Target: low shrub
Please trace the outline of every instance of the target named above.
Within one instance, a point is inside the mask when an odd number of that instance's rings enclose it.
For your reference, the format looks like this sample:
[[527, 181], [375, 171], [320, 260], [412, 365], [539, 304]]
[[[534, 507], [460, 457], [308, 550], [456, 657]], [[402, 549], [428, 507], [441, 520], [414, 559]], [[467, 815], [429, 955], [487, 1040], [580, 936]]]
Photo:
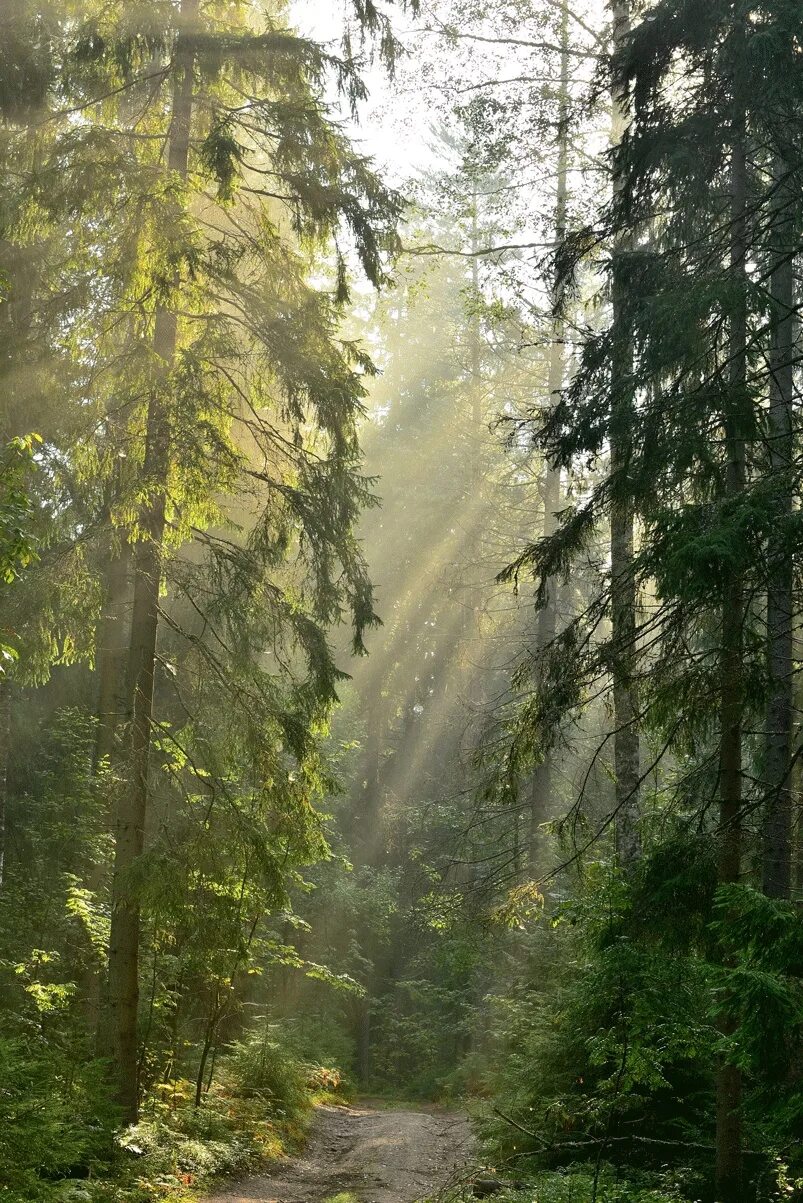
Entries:
[[231, 1082], [233, 1092], [244, 1099], [255, 1098], [266, 1104], [278, 1119], [298, 1120], [307, 1113], [311, 1105], [310, 1089], [308, 1083], [308, 1068], [289, 1053], [285, 1042], [281, 1038], [281, 1030], [273, 1024], [267, 1024], [233, 1046], [226, 1061], [226, 1076]]

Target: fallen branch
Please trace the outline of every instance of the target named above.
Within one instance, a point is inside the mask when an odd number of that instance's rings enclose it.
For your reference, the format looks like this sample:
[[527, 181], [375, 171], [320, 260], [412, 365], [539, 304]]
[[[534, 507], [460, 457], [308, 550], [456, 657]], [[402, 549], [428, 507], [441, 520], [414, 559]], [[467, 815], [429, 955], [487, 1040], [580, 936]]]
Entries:
[[[543, 1139], [540, 1135], [525, 1127], [495, 1107], [493, 1113], [514, 1128], [537, 1142], [541, 1147], [541, 1151], [547, 1153], [559, 1153], [565, 1150], [592, 1148], [617, 1143], [636, 1143], [655, 1146], [688, 1149], [714, 1154], [716, 1150], [713, 1145], [700, 1142], [642, 1136], [634, 1134], [617, 1136], [593, 1137], [578, 1141], [565, 1141], [558, 1144], [551, 1144]], [[766, 1159], [772, 1156], [771, 1151], [743, 1150], [743, 1156]], [[528, 1155], [526, 1152], [516, 1153], [516, 1157]], [[538, 1155], [535, 1151], [529, 1155]]]
[[505, 1122], [525, 1135], [535, 1140], [539, 1143], [546, 1149], [550, 1149], [552, 1147], [537, 1134], [527, 1129], [499, 1109], [494, 1107], [492, 1112]]

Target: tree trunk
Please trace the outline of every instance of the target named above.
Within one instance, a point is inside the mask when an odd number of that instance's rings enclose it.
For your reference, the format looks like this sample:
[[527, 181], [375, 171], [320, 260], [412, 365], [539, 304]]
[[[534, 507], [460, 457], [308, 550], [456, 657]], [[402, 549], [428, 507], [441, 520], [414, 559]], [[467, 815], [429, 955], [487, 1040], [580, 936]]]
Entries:
[[376, 865], [381, 862], [382, 771], [382, 761], [384, 726], [384, 703], [381, 683], [378, 683], [372, 697], [372, 704], [366, 719], [366, 730], [363, 769], [363, 791], [362, 806], [355, 808], [350, 821], [351, 846], [359, 856], [361, 864]]
[[[628, 869], [641, 855], [639, 824], [640, 800], [640, 746], [637, 683], [637, 590], [634, 566], [634, 512], [629, 485], [633, 408], [631, 379], [633, 363], [632, 340], [626, 327], [624, 283], [622, 277], [622, 261], [630, 248], [630, 235], [619, 237], [612, 253], [612, 317], [614, 337], [611, 390], [610, 463], [612, 482], [611, 511], [611, 636], [614, 726], [615, 823], [617, 855], [622, 868]], [[615, 55], [630, 32], [630, 0], [611, 0], [613, 23], [612, 50]], [[612, 146], [618, 146], [626, 130], [626, 116], [622, 96], [615, 89], [612, 95]], [[616, 176], [613, 182], [615, 196], [623, 185]]]
[[[794, 873], [795, 895], [798, 900], [803, 896], [803, 769], [801, 769], [800, 761], [796, 758], [794, 767], [793, 798], [793, 811]], [[796, 707], [796, 713], [799, 713], [799, 703]], [[794, 696], [798, 696], [796, 690]]]
[[[128, 778], [117, 807], [108, 978], [108, 1021], [117, 1097], [124, 1122], [136, 1122], [138, 1111], [137, 1023], [139, 995], [140, 912], [132, 872], [143, 851], [149, 789], [148, 776], [162, 561], [162, 544], [165, 525], [166, 491], [171, 445], [170, 413], [166, 393], [177, 342], [177, 314], [163, 308], [156, 313], [153, 346], [161, 365], [161, 380], [149, 399], [143, 474], [149, 493], [140, 521], [143, 536], [136, 549], [134, 591], [128, 665], [128, 702], [131, 720]], [[168, 163], [170, 170], [187, 179], [193, 96], [193, 51], [185, 32], [197, 16], [198, 0], [182, 0], [176, 58]]]
[[[746, 607], [744, 582], [737, 572], [728, 583], [723, 598], [720, 676], [720, 793], [718, 882], [723, 885], [738, 882], [741, 868], [742, 730], [744, 701], [743, 650]], [[727, 411], [724, 415], [727, 460], [725, 486], [726, 498], [737, 499], [746, 488], [745, 419], [747, 372], [746, 237], [747, 183], [743, 121], [737, 129], [732, 152], [731, 272], [734, 288], [734, 308], [730, 320], [728, 352], [729, 364]], [[742, 1203], [741, 1071], [724, 1052], [719, 1059], [716, 1083], [716, 1174], [717, 1196], [720, 1203]], [[720, 1020], [720, 1031], [725, 1040], [732, 1039], [737, 1029], [735, 1021], [726, 1015]]]
[[130, 640], [129, 623], [131, 601], [130, 576], [132, 559], [131, 546], [123, 535], [119, 551], [110, 551], [106, 574], [105, 600], [98, 633], [96, 655], [98, 679], [97, 710], [97, 726], [92, 770], [96, 773], [104, 762], [111, 763], [115, 750], [118, 729], [125, 710], [127, 654]]
[[7, 815], [9, 772], [9, 763], [11, 748], [11, 682], [6, 674], [0, 676], [0, 890], [2, 890], [5, 879], [5, 868], [7, 848]]
[[219, 991], [216, 991], [214, 1003], [206, 1026], [200, 1059], [196, 1076], [194, 1100], [194, 1107], [199, 1108], [203, 1098], [206, 1075], [206, 1069], [207, 1063], [216, 1041], [218, 1024], [222, 1014]]
[[771, 486], [775, 504], [767, 550], [768, 569], [767, 606], [767, 659], [769, 686], [766, 716], [764, 783], [767, 793], [764, 829], [763, 890], [770, 897], [786, 898], [790, 897], [793, 794], [790, 773], [793, 715], [793, 603], [794, 571], [792, 551], [786, 546], [788, 527], [794, 504], [792, 409], [794, 402], [794, 373], [797, 326], [795, 303], [794, 223], [791, 214], [793, 199], [786, 184], [787, 165], [780, 159], [777, 165], [778, 211], [775, 226], [775, 264], [771, 285], [774, 312], [770, 361], [770, 396], [769, 425]]
[[[567, 224], [569, 150], [569, 19], [568, 4], [564, 2], [561, 11], [560, 42], [561, 50], [558, 116], [558, 146], [555, 213], [555, 242], [557, 247], [565, 240]], [[541, 826], [549, 817], [552, 806], [552, 788], [553, 768], [551, 751], [546, 750], [533, 775], [530, 794], [529, 860], [532, 876], [538, 875], [544, 867], [540, 864], [542, 847]], [[565, 342], [566, 324], [561, 310], [563, 289], [561, 281], [556, 278], [552, 292], [553, 319], [551, 323], [548, 377], [549, 403], [553, 407], [557, 402], [565, 382], [566, 362]], [[549, 581], [544, 604], [539, 614], [536, 641], [538, 650], [542, 652], [550, 648], [556, 635], [558, 589], [556, 581]], [[544, 519], [543, 533], [546, 537], [554, 532], [561, 499], [560, 470], [547, 462], [543, 485]]]
[[[540, 875], [544, 868], [542, 861], [543, 843], [542, 826], [549, 818], [552, 800], [553, 760], [551, 750], [543, 750], [541, 762], [536, 765], [531, 781], [528, 843], [530, 872], [533, 877]], [[536, 643], [539, 652], [547, 652], [555, 638], [557, 625], [556, 582], [550, 580], [543, 606], [538, 616]], [[554, 512], [559, 507], [560, 487], [560, 476], [558, 471], [548, 467], [545, 475], [544, 488], [545, 501], [544, 534], [549, 534], [554, 527]]]
[[[471, 405], [471, 424], [467, 450], [468, 456], [467, 504], [475, 514], [481, 515], [480, 503], [484, 487], [482, 454], [484, 409], [483, 344], [480, 305], [481, 298], [478, 254], [481, 246], [479, 219], [479, 193], [476, 178], [472, 182], [470, 248], [471, 252], [472, 309], [468, 321], [469, 389]], [[464, 573], [467, 577], [464, 595], [462, 633], [462, 664], [474, 705], [479, 707], [481, 701], [476, 695], [477, 680], [472, 678], [472, 670], [475, 666], [475, 652], [480, 636], [480, 619], [483, 603], [482, 578], [477, 574], [482, 561], [482, 544], [485, 531], [482, 521], [472, 523], [466, 533]]]
[[[96, 660], [98, 684], [96, 708], [96, 727], [92, 770], [94, 778], [106, 767], [114, 766], [119, 774], [120, 728], [126, 707], [126, 684], [131, 602], [131, 547], [124, 535], [118, 551], [110, 543], [105, 570], [104, 603], [96, 638]], [[109, 1051], [107, 992], [108, 980], [94, 956], [89, 958], [83, 976], [81, 990], [88, 1029], [96, 1033], [97, 1047], [103, 1051]], [[86, 885], [97, 899], [103, 896], [107, 876], [107, 864], [101, 860], [92, 863], [87, 874]], [[104, 832], [115, 825], [110, 805], [98, 817], [98, 823]]]
[[357, 1078], [359, 1083], [364, 1086], [369, 1083], [371, 1071], [371, 1024], [370, 997], [367, 995], [358, 1001], [357, 1022], [357, 1048], [356, 1052], [357, 1062]]

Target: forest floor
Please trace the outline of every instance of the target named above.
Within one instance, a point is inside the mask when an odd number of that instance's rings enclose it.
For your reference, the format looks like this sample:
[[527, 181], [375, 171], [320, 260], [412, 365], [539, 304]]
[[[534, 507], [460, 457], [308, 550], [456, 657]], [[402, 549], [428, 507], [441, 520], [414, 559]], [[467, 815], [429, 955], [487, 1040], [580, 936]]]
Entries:
[[421, 1109], [402, 1108], [382, 1109], [363, 1103], [350, 1107], [321, 1106], [317, 1109], [305, 1153], [277, 1167], [273, 1173], [234, 1184], [211, 1197], [206, 1203], [326, 1203], [400, 1203], [412, 1203], [447, 1186], [467, 1164], [473, 1147], [469, 1123], [463, 1115], [433, 1108]]

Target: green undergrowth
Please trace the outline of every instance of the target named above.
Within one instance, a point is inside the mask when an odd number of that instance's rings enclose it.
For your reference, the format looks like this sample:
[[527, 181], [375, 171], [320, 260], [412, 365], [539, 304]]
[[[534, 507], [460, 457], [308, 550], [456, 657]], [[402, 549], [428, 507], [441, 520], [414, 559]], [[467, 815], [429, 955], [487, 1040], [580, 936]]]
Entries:
[[[698, 1195], [692, 1183], [684, 1181], [682, 1175], [677, 1172], [623, 1175], [615, 1167], [603, 1164], [598, 1171], [592, 1163], [565, 1166], [558, 1170], [537, 1172], [517, 1183], [517, 1189], [505, 1189], [489, 1196], [496, 1203], [698, 1203]], [[466, 1187], [439, 1198], [439, 1203], [476, 1203], [472, 1188]]]
[[304, 1138], [306, 1109], [281, 1113], [258, 1097], [242, 1098], [219, 1089], [197, 1109], [188, 1099], [179, 1099], [178, 1104], [150, 1105], [139, 1124], [127, 1130], [118, 1141], [119, 1149], [111, 1182], [100, 1180], [96, 1192], [66, 1197], [90, 1200], [110, 1199], [117, 1203], [144, 1203], [156, 1198], [178, 1203], [188, 1203], [218, 1178], [237, 1175], [257, 1168], [299, 1148]]
[[3, 1051], [9, 1055], [0, 1066], [0, 1203], [194, 1203], [218, 1180], [259, 1170], [303, 1147], [312, 1107], [321, 1102], [341, 1101], [342, 1080], [338, 1070], [294, 1060], [280, 1044], [262, 1034], [231, 1047], [214, 1083], [196, 1107], [194, 1082], [180, 1078], [153, 1085], [143, 1104], [139, 1123], [122, 1131], [115, 1130], [113, 1113], [105, 1101], [102, 1071], [82, 1080], [66, 1074], [60, 1082], [51, 1064], [43, 1066], [18, 1043], [7, 1042]]
[[88, 1161], [68, 1168], [72, 1176], [48, 1181], [49, 1168], [43, 1164], [4, 1166], [0, 1174], [0, 1198], [16, 1203], [141, 1203], [162, 1199], [177, 1203], [188, 1203], [217, 1178], [243, 1173], [289, 1151], [303, 1139], [303, 1119], [277, 1119], [258, 1101], [231, 1098], [220, 1092], [210, 1095], [199, 1109], [181, 1097], [189, 1083], [174, 1082], [175, 1093], [167, 1104], [150, 1098], [144, 1107], [140, 1122], [122, 1132]]

